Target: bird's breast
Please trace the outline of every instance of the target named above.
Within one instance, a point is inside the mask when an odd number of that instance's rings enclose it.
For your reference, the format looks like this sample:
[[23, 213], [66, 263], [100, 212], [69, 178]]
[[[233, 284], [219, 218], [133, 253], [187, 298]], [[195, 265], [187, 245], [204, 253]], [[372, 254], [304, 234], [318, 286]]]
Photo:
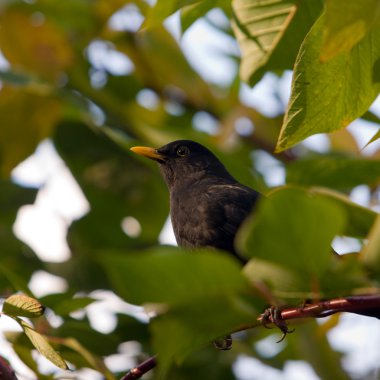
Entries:
[[193, 191], [187, 191], [185, 190], [171, 193], [170, 208], [171, 218], [174, 232], [177, 242], [180, 246], [192, 248], [206, 246], [212, 238], [212, 232], [209, 225], [209, 210], [210, 200], [207, 195], [207, 194], [199, 192], [194, 189]]

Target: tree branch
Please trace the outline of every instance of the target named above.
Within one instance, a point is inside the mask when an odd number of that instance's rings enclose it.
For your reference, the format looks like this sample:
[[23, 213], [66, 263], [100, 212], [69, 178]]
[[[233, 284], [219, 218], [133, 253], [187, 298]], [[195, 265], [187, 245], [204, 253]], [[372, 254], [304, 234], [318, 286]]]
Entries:
[[[380, 294], [374, 294], [370, 295], [361, 295], [337, 298], [302, 306], [303, 307], [288, 308], [284, 309], [279, 312], [280, 319], [284, 321], [303, 318], [322, 318], [340, 312], [349, 312], [380, 318]], [[137, 366], [132, 369], [123, 377], [119, 380], [125, 380], [138, 379], [157, 365], [156, 355], [149, 358]], [[279, 322], [274, 320], [273, 315], [269, 315], [262, 313], [254, 324], [239, 326], [234, 332], [242, 331], [253, 328], [268, 322], [276, 324]]]
[[[345, 312], [358, 313], [364, 315], [376, 316], [380, 317], [380, 294], [375, 294], [371, 295], [363, 295], [344, 297], [323, 301], [313, 304], [307, 305], [297, 308], [289, 308], [281, 311], [281, 317], [283, 320], [287, 320], [310, 317], [319, 318], [325, 317], [340, 312]], [[258, 320], [262, 321], [262, 316], [260, 316]]]
[[137, 366], [133, 368], [124, 376], [119, 380], [125, 380], [138, 379], [140, 378], [146, 373], [152, 369], [157, 365], [156, 356], [152, 356]]

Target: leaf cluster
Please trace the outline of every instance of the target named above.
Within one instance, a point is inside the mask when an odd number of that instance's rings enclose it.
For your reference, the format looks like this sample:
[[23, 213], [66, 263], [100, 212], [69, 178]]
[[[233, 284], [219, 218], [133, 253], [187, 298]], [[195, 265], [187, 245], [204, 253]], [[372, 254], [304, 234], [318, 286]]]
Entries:
[[[153, 7], [141, 0], [47, 0], [31, 1], [13, 0], [0, 4], [0, 50], [6, 63], [0, 66], [0, 288], [5, 300], [2, 312], [20, 324], [23, 332], [6, 336], [17, 354], [39, 379], [54, 379], [56, 370], [42, 373], [32, 354], [35, 349], [63, 369], [68, 362], [74, 377], [82, 368], [91, 368], [109, 380], [121, 377], [128, 369], [148, 356], [158, 354], [159, 368], [151, 378], [184, 379], [237, 379], [233, 366], [243, 354], [281, 371], [289, 360], [306, 360], [322, 379], [349, 379], [353, 376], [342, 367], [342, 355], [330, 346], [325, 334], [339, 322], [338, 316], [319, 326], [314, 320], [302, 324], [280, 345], [271, 344], [270, 354], [259, 347], [279, 332], [256, 327], [236, 334], [232, 351], [219, 353], [210, 342], [255, 323], [267, 306], [298, 306], [305, 302], [352, 295], [379, 293], [380, 273], [380, 219], [376, 211], [380, 173], [380, 152], [365, 154], [347, 126], [361, 117], [379, 128], [379, 117], [369, 110], [380, 90], [380, 46], [379, 1], [362, 2], [341, 0], [279, 1], [245, 0], [158, 0]], [[155, 164], [129, 153], [131, 145], [160, 146], [178, 138], [193, 139], [211, 148], [238, 180], [265, 194], [237, 236], [236, 247], [250, 260], [243, 269], [223, 252], [204, 250], [190, 253], [180, 248], [160, 245], [160, 235], [168, 214], [168, 194]], [[49, 139], [80, 187], [90, 206], [88, 213], [65, 224], [71, 257], [63, 263], [45, 262], [33, 249], [16, 237], [13, 226], [21, 208], [36, 206], [44, 190], [15, 181], [11, 171]], [[240, 51], [217, 51], [235, 67], [230, 83], [213, 83], [195, 70], [181, 43], [164, 27], [164, 20], [178, 11], [184, 38], [198, 22], [206, 22], [223, 40], [239, 44]], [[289, 104], [280, 106], [276, 116], [268, 116], [242, 98], [243, 81], [254, 87], [269, 77], [279, 79], [288, 70], [294, 70]], [[63, 278], [68, 289], [41, 297], [37, 301], [30, 288], [32, 276], [41, 271]], [[105, 307], [115, 324], [108, 333], [99, 332], [91, 323], [92, 318], [102, 319], [97, 295], [100, 290], [121, 296], [117, 308]], [[335, 238], [344, 236], [356, 239], [356, 251], [341, 257], [330, 248]], [[323, 132], [328, 145], [323, 154], [315, 152], [303, 139]], [[364, 208], [349, 198], [358, 186], [367, 190], [369, 200]], [[285, 178], [283, 186], [272, 189], [270, 180], [276, 173], [268, 162], [274, 162]], [[124, 359], [120, 369], [113, 366], [110, 358], [117, 354]], [[368, 143], [374, 143], [380, 136], [376, 131]], [[274, 97], [280, 99], [280, 89], [274, 88]], [[48, 308], [42, 317], [42, 304]]]

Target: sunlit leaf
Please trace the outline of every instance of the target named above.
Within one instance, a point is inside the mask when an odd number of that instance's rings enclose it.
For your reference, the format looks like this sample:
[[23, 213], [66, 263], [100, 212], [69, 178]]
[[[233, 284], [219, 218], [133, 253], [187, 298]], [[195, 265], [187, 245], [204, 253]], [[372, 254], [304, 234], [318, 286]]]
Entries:
[[253, 0], [233, 0], [232, 5], [234, 11], [233, 28], [242, 52], [242, 60], [240, 71], [241, 78], [253, 85], [266, 70], [278, 70], [291, 69], [301, 43], [304, 37], [319, 14], [323, 3], [319, 0], [300, 2], [289, 0], [271, 1]]
[[26, 12], [19, 8], [15, 8], [6, 12], [0, 13], [0, 20], [2, 28], [2, 32], [0, 35], [0, 46], [2, 51], [10, 63], [19, 67], [22, 67], [25, 71], [34, 72], [43, 77], [52, 80], [57, 80], [62, 71], [68, 68], [73, 63], [74, 58], [70, 43], [64, 33], [52, 22], [46, 19], [41, 22], [36, 21]]
[[359, 154], [360, 149], [359, 148], [358, 143], [353, 135], [346, 129], [341, 129], [334, 132], [328, 134], [327, 136], [330, 141], [331, 147], [331, 152], [337, 152], [347, 154]]
[[17, 319], [18, 322], [29, 339], [35, 348], [45, 357], [55, 365], [60, 368], [65, 370], [69, 368], [66, 363], [59, 353], [55, 350], [53, 348], [44, 337], [40, 334], [31, 326], [23, 320]]
[[23, 294], [16, 294], [7, 298], [4, 302], [3, 308], [2, 312], [8, 315], [16, 317], [16, 316], [32, 318], [38, 317], [43, 315], [45, 308], [40, 302], [35, 299], [30, 297]]
[[368, 0], [364, 2], [340, 0], [330, 0], [326, 2], [326, 13], [324, 31], [325, 35], [324, 42], [321, 51], [321, 59], [324, 61], [331, 59], [343, 52], [347, 52], [367, 34], [370, 29], [374, 27], [376, 23], [380, 26], [380, 4], [378, 0]]
[[319, 58], [323, 42], [323, 27], [325, 20], [324, 14], [318, 19], [302, 44], [294, 70], [291, 98], [289, 104], [277, 145], [277, 150], [281, 151], [290, 147], [311, 135], [318, 133], [335, 131], [344, 127], [364, 113], [375, 99], [380, 90], [379, 64], [380, 60], [380, 28], [375, 28], [368, 32], [363, 39], [350, 50], [342, 53], [326, 62], [322, 62]]
[[61, 102], [49, 94], [34, 93], [20, 88], [14, 88], [6, 85], [0, 92], [0, 122], [1, 126], [0, 143], [0, 173], [7, 176], [14, 167], [34, 151], [38, 143], [42, 140], [48, 137], [53, 130], [57, 121], [61, 114]]
[[106, 380], [114, 380], [116, 379], [104, 364], [103, 360], [95, 355], [78, 342], [75, 338], [65, 338], [60, 341], [62, 345], [67, 347], [75, 351], [83, 357], [87, 363], [88, 366], [93, 369], [98, 371], [103, 374]]

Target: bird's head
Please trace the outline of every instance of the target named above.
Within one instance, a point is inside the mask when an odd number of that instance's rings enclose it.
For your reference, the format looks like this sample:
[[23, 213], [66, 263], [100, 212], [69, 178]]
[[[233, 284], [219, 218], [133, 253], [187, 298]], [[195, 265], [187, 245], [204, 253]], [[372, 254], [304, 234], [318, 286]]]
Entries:
[[132, 147], [131, 150], [136, 153], [156, 161], [159, 163], [162, 174], [170, 189], [174, 183], [184, 183], [193, 179], [198, 180], [207, 174], [216, 176], [231, 177], [223, 165], [213, 153], [201, 144], [190, 140], [178, 140], [172, 142], [157, 149], [148, 147]]

